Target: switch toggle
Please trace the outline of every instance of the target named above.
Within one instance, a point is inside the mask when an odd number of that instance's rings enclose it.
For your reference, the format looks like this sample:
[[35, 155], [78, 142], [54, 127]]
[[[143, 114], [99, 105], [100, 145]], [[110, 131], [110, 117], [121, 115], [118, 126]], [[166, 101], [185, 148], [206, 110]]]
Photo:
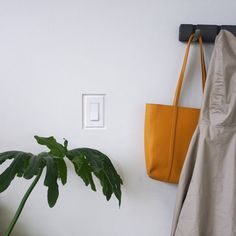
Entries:
[[90, 121], [99, 121], [99, 103], [90, 103]]
[[103, 94], [84, 94], [82, 95], [83, 105], [83, 128], [87, 129], [88, 128], [103, 128], [105, 127], [105, 123], [104, 116], [105, 110], [104, 106], [105, 102], [105, 95]]

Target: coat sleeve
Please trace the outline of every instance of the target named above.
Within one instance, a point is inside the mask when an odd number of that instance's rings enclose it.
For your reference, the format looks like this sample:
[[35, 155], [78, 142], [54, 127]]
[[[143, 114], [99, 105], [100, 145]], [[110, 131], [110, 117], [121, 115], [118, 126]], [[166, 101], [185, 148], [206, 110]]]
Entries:
[[173, 219], [172, 221], [171, 236], [175, 236], [176, 229], [178, 224], [178, 220], [181, 212], [182, 207], [184, 203], [188, 190], [192, 177], [194, 169], [197, 153], [198, 148], [199, 132], [199, 126], [197, 126], [192, 137], [186, 157], [180, 177], [180, 181], [179, 182], [177, 195]]

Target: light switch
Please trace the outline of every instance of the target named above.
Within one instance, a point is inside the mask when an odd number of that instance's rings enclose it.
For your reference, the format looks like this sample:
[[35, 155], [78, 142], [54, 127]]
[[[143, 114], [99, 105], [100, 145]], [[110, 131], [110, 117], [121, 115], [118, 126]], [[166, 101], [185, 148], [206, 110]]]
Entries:
[[104, 105], [105, 103], [105, 95], [103, 94], [84, 94], [82, 95], [83, 105], [83, 128], [87, 129], [92, 128], [104, 128], [105, 126], [105, 121], [104, 117], [105, 109]]

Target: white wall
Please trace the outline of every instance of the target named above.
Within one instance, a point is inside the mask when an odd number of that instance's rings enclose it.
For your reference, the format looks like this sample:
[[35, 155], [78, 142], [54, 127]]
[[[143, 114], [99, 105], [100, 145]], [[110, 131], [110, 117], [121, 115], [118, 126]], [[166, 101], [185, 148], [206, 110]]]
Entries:
[[[181, 0], [177, 1], [143, 0], [98, 1], [94, 0], [40, 0], [28, 1], [6, 0], [0, 2], [0, 109], [1, 113], [0, 124], [0, 151], [16, 149], [37, 152], [44, 150], [36, 144], [33, 138], [35, 134], [46, 136], [53, 135], [62, 141], [63, 136], [69, 140], [71, 148], [85, 146], [99, 149], [109, 155], [124, 180], [122, 205], [119, 210], [116, 198], [107, 203], [100, 190], [96, 193], [91, 192], [73, 172], [72, 165], [69, 171], [69, 181], [65, 187], [60, 186], [60, 196], [57, 204], [52, 210], [47, 206], [46, 189], [41, 181], [32, 194], [15, 229], [13, 236], [163, 236], [169, 236], [176, 193], [176, 186], [151, 180], [146, 176], [145, 169], [143, 141], [143, 131], [145, 102], [171, 104], [180, 69], [185, 45], [178, 41], [178, 28], [181, 23], [235, 24], [236, 20], [235, 11], [236, 1], [205, 0], [197, 1]], [[106, 93], [106, 130], [82, 130], [82, 93]], [[8, 190], [0, 195], [0, 231], [3, 232], [12, 217], [23, 194], [30, 182], [18, 178]], [[196, 107], [200, 106], [199, 53], [194, 45], [190, 58], [192, 67], [188, 69], [186, 74], [191, 78], [186, 84], [190, 89], [184, 92], [184, 100], [182, 104]], [[211, 54], [212, 46], [205, 46], [207, 63]]]

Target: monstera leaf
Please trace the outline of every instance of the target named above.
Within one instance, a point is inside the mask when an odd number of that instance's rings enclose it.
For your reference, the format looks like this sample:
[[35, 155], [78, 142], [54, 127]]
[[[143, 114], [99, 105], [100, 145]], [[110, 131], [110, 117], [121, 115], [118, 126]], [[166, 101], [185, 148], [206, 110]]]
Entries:
[[121, 205], [121, 186], [123, 183], [121, 178], [115, 169], [109, 158], [104, 154], [97, 150], [86, 148], [80, 148], [68, 150], [68, 141], [64, 139], [64, 144], [58, 143], [54, 137], [44, 137], [34, 136], [38, 144], [46, 146], [49, 150], [49, 152], [43, 152], [36, 155], [20, 151], [11, 151], [0, 153], [0, 164], [4, 163], [7, 160], [11, 160], [10, 165], [0, 175], [0, 192], [4, 191], [8, 188], [15, 177], [22, 177], [28, 180], [34, 178], [34, 180], [29, 189], [24, 196], [15, 216], [9, 227], [7, 233], [3, 236], [9, 236], [20, 214], [29, 195], [40, 178], [43, 170], [46, 169], [46, 173], [44, 181], [44, 184], [47, 188], [47, 198], [49, 206], [52, 207], [56, 204], [59, 194], [58, 179], [64, 186], [67, 182], [67, 168], [65, 158], [72, 162], [74, 166], [75, 172], [81, 178], [87, 187], [89, 184], [92, 190], [96, 192], [96, 187], [93, 178], [95, 177], [99, 179], [102, 188], [102, 192], [109, 201], [113, 193]]
[[119, 205], [121, 202], [121, 187], [122, 181], [108, 157], [104, 154], [96, 150], [87, 148], [77, 148], [79, 149], [74, 149], [68, 152], [67, 157], [71, 160], [74, 165], [76, 173], [81, 177], [86, 185], [90, 185], [92, 190], [96, 191], [96, 189], [93, 180], [93, 175], [97, 177], [100, 181], [103, 190], [103, 194], [105, 195], [107, 200], [109, 200], [113, 192], [119, 201]]

